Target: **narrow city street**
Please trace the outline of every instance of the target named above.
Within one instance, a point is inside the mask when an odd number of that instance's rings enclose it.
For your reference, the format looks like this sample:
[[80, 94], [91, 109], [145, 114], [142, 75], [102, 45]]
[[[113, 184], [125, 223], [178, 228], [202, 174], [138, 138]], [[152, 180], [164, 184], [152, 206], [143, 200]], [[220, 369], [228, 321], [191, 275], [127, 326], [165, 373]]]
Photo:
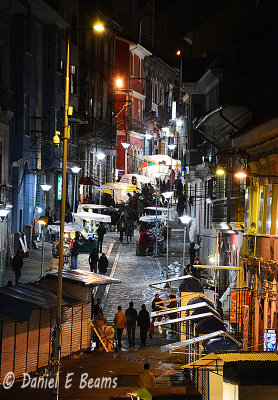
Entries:
[[[135, 348], [128, 348], [127, 334], [122, 337], [123, 349], [112, 353], [96, 352], [79, 353], [67, 358], [62, 359], [61, 394], [62, 399], [99, 399], [107, 400], [115, 396], [125, 397], [129, 393], [135, 393], [138, 388], [139, 376], [142, 371], [145, 362], [149, 362], [151, 370], [156, 378], [156, 386], [153, 390], [153, 395], [165, 394], [165, 390], [170, 395], [181, 395], [198, 393], [193, 390], [189, 393], [183, 373], [179, 368], [185, 361], [183, 353], [177, 354], [161, 353], [160, 346], [177, 340], [177, 336], [164, 331], [162, 334], [154, 333], [151, 339], [147, 339], [147, 344], [145, 348], [140, 347], [139, 328], [136, 328], [136, 335]], [[165, 278], [165, 256], [158, 257], [146, 256], [136, 256], [136, 241], [139, 237], [137, 228], [131, 243], [127, 243], [125, 235], [123, 244], [119, 242], [119, 234], [115, 232], [108, 232], [104, 241], [103, 250], [109, 257], [109, 268], [107, 274], [120, 280], [121, 284], [99, 287], [95, 293], [95, 298], [101, 298], [105, 317], [108, 321], [108, 325], [113, 325], [113, 320], [119, 304], [123, 310], [127, 309], [130, 301], [134, 302], [135, 309], [139, 311], [143, 303], [151, 313], [151, 303], [157, 292], [163, 300], [167, 298], [164, 292], [160, 292], [148, 286], [150, 283], [157, 282]], [[84, 388], [80, 389], [81, 374], [88, 374], [88, 378], [110, 377], [117, 378], [117, 388], [109, 389], [88, 388], [84, 380]], [[40, 248], [32, 252], [30, 258], [25, 260], [24, 268], [22, 270], [22, 282], [28, 282], [40, 272]], [[18, 394], [23, 399], [30, 399], [34, 398], [47, 399], [50, 395], [49, 390], [21, 389], [22, 380], [16, 386], [5, 393], [7, 399], [12, 398]], [[183, 231], [175, 221], [172, 225], [172, 231], [175, 239], [170, 242], [170, 248], [171, 262], [179, 261], [182, 255]], [[89, 271], [88, 254], [79, 254], [78, 259], [78, 268]], [[51, 266], [54, 273], [57, 260], [50, 257], [50, 247], [47, 243], [48, 252], [46, 258], [47, 269]], [[179, 276], [181, 272], [181, 266], [176, 264], [169, 268], [169, 276]], [[67, 377], [72, 372], [72, 385], [69, 389], [65, 388]], [[11, 277], [11, 272], [8, 272], [4, 279]]]

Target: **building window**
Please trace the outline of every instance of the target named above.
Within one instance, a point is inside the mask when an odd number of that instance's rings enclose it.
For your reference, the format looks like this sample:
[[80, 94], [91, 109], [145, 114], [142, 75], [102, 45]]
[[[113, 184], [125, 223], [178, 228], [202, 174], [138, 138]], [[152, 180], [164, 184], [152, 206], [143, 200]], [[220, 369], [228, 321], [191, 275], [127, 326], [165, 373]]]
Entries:
[[134, 56], [132, 53], [130, 56], [130, 73], [133, 77], [134, 73]]
[[76, 72], [76, 67], [72, 65], [70, 67], [70, 93], [73, 94], [77, 94], [77, 86], [76, 81], [77, 83]]

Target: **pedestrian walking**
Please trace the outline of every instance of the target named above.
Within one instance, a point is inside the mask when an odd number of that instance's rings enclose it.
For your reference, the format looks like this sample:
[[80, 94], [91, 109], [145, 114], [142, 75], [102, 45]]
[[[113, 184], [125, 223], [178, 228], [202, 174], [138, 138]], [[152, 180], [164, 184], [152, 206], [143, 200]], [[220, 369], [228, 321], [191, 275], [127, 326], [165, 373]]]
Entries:
[[103, 312], [101, 305], [101, 299], [99, 298], [98, 297], [97, 302], [94, 306], [93, 309], [93, 315], [94, 319], [96, 318], [99, 313], [99, 312]]
[[119, 238], [120, 242], [123, 242], [123, 234], [125, 230], [125, 226], [124, 226], [125, 224], [123, 216], [123, 215], [122, 213], [117, 223], [117, 229], [120, 234], [120, 237]]
[[17, 252], [15, 256], [13, 257], [12, 262], [12, 268], [15, 273], [15, 284], [18, 285], [21, 276], [21, 272], [23, 265], [23, 259], [21, 255], [19, 250], [17, 250]]
[[[174, 294], [170, 294], [169, 297], [171, 300], [168, 306], [168, 308], [176, 308], [178, 307], [178, 303]], [[177, 330], [177, 323], [172, 323], [171, 326], [172, 333], [175, 333]], [[177, 318], [177, 313], [175, 312], [173, 313], [169, 313], [169, 318], [172, 320]]]
[[[159, 296], [159, 294], [156, 294], [155, 297], [152, 302], [152, 311], [160, 311], [162, 310], [160, 306], [156, 303], [162, 301]], [[160, 316], [156, 317], [153, 317], [153, 318], [151, 326], [151, 332], [154, 332], [154, 323], [157, 317], [157, 322], [158, 321], [161, 321], [162, 317]]]
[[97, 230], [98, 238], [98, 252], [102, 253], [102, 247], [104, 235], [106, 234], [106, 229], [102, 221], [101, 221]]
[[105, 254], [103, 253], [102, 253], [99, 259], [98, 264], [98, 269], [100, 274], [105, 274], [107, 273], [108, 265], [108, 260]]
[[145, 363], [144, 366], [144, 371], [140, 374], [139, 379], [139, 386], [142, 388], [150, 388], [155, 386], [156, 382], [156, 380], [154, 374], [150, 371], [150, 367], [149, 363]]
[[147, 335], [150, 328], [150, 318], [149, 313], [146, 309], [146, 308], [145, 304], [141, 304], [141, 309], [139, 313], [137, 323], [140, 329], [140, 333], [141, 347], [144, 347], [146, 344]]
[[126, 316], [124, 312], [122, 310], [121, 306], [118, 306], [118, 312], [115, 314], [114, 321], [115, 326], [117, 335], [118, 348], [120, 351], [122, 347], [121, 340], [122, 334], [124, 330], [126, 327]]
[[133, 302], [131, 302], [129, 303], [129, 307], [125, 312], [126, 318], [126, 322], [128, 337], [129, 347], [135, 347], [135, 334], [137, 318], [137, 312], [135, 308], [134, 310], [133, 304], [134, 306]]
[[[94, 321], [95, 328], [96, 328], [100, 336], [102, 336], [101, 335], [103, 331], [103, 327], [107, 326], [107, 321], [104, 316], [102, 311], [99, 311]], [[97, 336], [94, 331], [95, 336], [94, 339], [96, 343], [96, 348], [100, 350], [103, 350], [103, 347], [100, 341], [98, 336]]]
[[126, 228], [126, 230], [127, 244], [130, 240], [130, 244], [134, 233], [134, 223], [133, 219], [130, 218], [127, 223]]
[[219, 299], [217, 302], [217, 307], [216, 309], [219, 314], [221, 319], [223, 320], [224, 319], [224, 315], [222, 305], [222, 303]]
[[77, 240], [75, 239], [74, 238], [73, 244], [71, 250], [71, 268], [73, 269], [77, 269], [77, 263], [79, 251], [79, 244]]
[[190, 263], [192, 266], [194, 263], [197, 250], [195, 244], [195, 242], [191, 242], [190, 245], [189, 249]]
[[91, 252], [89, 256], [89, 263], [91, 272], [97, 273], [97, 269], [99, 258], [98, 253], [96, 248], [94, 248]]

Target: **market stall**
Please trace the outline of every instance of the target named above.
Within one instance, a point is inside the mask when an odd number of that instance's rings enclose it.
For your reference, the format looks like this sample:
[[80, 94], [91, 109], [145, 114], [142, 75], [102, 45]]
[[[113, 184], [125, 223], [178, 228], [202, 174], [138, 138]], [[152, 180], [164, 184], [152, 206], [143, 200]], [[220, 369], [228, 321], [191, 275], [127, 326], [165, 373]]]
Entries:
[[113, 183], [106, 183], [102, 185], [102, 190], [106, 193], [111, 194], [116, 204], [118, 204], [125, 203], [128, 199], [127, 193], [132, 193], [137, 191], [137, 187], [134, 185], [126, 183], [120, 182], [115, 182]]

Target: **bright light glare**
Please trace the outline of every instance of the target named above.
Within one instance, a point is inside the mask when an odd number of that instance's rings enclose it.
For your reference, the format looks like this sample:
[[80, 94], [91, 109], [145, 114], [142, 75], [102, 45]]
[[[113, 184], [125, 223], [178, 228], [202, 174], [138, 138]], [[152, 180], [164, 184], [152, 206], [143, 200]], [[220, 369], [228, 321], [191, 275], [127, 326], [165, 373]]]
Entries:
[[145, 134], [145, 138], [148, 140], [152, 139], [153, 136], [150, 134]]
[[100, 32], [104, 31], [104, 26], [100, 23], [98, 23], [94, 25], [93, 28], [94, 30]]
[[176, 145], [175, 144], [172, 144], [168, 145], [168, 147], [170, 150], [174, 150], [176, 147]]
[[124, 149], [128, 149], [130, 145], [129, 143], [121, 143]]
[[178, 55], [178, 57], [181, 53], [181, 51], [179, 50], [177, 50], [176, 55]]
[[173, 195], [173, 191], [168, 191], [170, 192], [165, 192], [161, 193], [163, 197], [164, 196], [167, 200], [168, 199]]
[[121, 78], [117, 78], [116, 81], [116, 86], [119, 88], [123, 88], [123, 80]]
[[42, 208], [40, 207], [38, 207], [38, 213], [41, 213], [42, 212]]
[[218, 169], [217, 167], [216, 174], [220, 176], [221, 176], [225, 174], [225, 170], [223, 168], [219, 167]]
[[214, 256], [210, 256], [209, 258], [209, 262], [212, 263], [216, 262], [215, 261], [215, 257]]
[[186, 224], [190, 222], [191, 219], [192, 221], [192, 218], [190, 216], [184, 215], [180, 217], [179, 218], [183, 224]]
[[0, 212], [0, 217], [4, 217], [3, 218], [7, 217], [7, 216], [10, 211], [9, 210], [1, 209]]
[[41, 184], [40, 187], [41, 187], [43, 191], [47, 192], [53, 187], [51, 185], [45, 184]]
[[239, 171], [235, 173], [235, 177], [241, 179], [243, 179], [247, 177], [247, 174], [243, 171]]
[[76, 167], [72, 167], [71, 169], [74, 174], [78, 174], [81, 169], [80, 167], [74, 166]]
[[107, 156], [102, 152], [98, 152], [97, 155], [96, 154], [98, 160], [101, 161]]

